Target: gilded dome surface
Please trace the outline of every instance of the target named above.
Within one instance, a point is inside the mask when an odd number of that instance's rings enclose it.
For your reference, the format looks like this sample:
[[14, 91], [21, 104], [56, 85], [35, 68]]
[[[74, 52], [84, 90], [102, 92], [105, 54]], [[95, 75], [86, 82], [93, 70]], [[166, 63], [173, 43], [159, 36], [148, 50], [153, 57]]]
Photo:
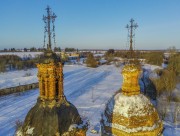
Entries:
[[129, 136], [133, 135], [137, 136], [156, 136], [161, 132], [162, 128], [162, 123], [160, 119], [156, 110], [151, 103], [148, 98], [141, 94], [137, 95], [127, 96], [122, 93], [119, 93], [113, 97], [109, 102], [107, 105], [105, 112], [103, 115], [103, 124], [105, 131], [106, 131], [115, 135], [120, 136]]
[[107, 136], [111, 135], [116, 136], [157, 136], [161, 134], [162, 128], [163, 128], [162, 123], [155, 108], [147, 97], [140, 93], [140, 89], [138, 81], [141, 70], [137, 67], [136, 66], [131, 64], [132, 65], [127, 65], [123, 68], [122, 73], [123, 77], [122, 92], [117, 93], [113, 98], [111, 98], [106, 106], [105, 112], [102, 116], [102, 132], [103, 136]]
[[139, 94], [140, 92], [140, 87], [138, 81], [139, 76], [141, 72], [141, 70], [137, 67], [136, 66], [131, 64], [132, 65], [128, 65], [124, 66], [123, 70], [122, 68], [123, 81], [122, 88], [121, 86], [123, 94], [130, 96], [131, 95]]
[[38, 69], [39, 89], [39, 96], [35, 105], [28, 113], [23, 124], [16, 133], [16, 136], [85, 136], [85, 135], [87, 129], [87, 125], [82, 121], [78, 111], [75, 106], [68, 101], [67, 100], [65, 95], [64, 94], [64, 87], [63, 82], [64, 84], [63, 71], [63, 66], [62, 62], [58, 61], [56, 54], [53, 53], [55, 52], [50, 51], [45, 53], [45, 61], [42, 63], [37, 64]]

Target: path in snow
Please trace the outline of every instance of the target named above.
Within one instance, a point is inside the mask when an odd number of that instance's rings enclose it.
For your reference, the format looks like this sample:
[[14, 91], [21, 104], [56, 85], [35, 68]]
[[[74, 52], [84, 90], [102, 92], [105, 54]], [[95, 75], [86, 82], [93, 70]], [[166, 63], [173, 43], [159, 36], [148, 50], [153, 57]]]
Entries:
[[[99, 125], [100, 116], [104, 109], [105, 104], [114, 93], [116, 91], [120, 88], [122, 80], [120, 74], [120, 70], [119, 70], [113, 66], [103, 66], [96, 68], [89, 68], [81, 66], [65, 66], [64, 71], [65, 79], [64, 84], [65, 94], [68, 100], [74, 104], [78, 109], [81, 116], [90, 120], [90, 129], [94, 128], [94, 127]], [[14, 94], [2, 97], [0, 97], [0, 136], [12, 136], [15, 131], [15, 121], [19, 120], [23, 121], [27, 113], [30, 109], [36, 102], [38, 95], [38, 89], [27, 91], [28, 92]], [[88, 129], [87, 136], [92, 135]]]
[[[82, 117], [87, 119], [91, 122], [86, 136], [98, 136], [101, 134], [93, 134], [89, 132], [93, 129], [100, 130], [99, 126], [100, 126], [101, 113], [104, 111], [105, 105], [113, 94], [120, 88], [122, 82], [122, 78], [120, 74], [120, 69], [118, 69], [113, 66], [105, 66], [107, 65], [96, 68], [89, 68], [81, 66], [65, 66], [64, 69], [65, 80], [64, 82], [65, 94], [68, 100], [72, 103], [77, 107], [79, 112]], [[37, 98], [39, 94], [38, 89], [33, 90], [22, 93], [19, 93], [6, 96], [0, 97], [0, 136], [12, 136], [15, 131], [15, 121], [19, 120], [23, 121], [26, 115], [31, 108], [36, 102]], [[0, 75], [0, 87], [3, 79], [4, 81], [4, 86], [6, 86], [6, 79], [11, 79], [18, 78], [12, 84], [8, 84], [11, 86], [15, 84], [18, 84], [19, 80], [23, 81], [23, 76], [25, 71], [16, 71], [12, 72], [8, 72]], [[165, 123], [167, 127], [164, 132], [164, 136], [177, 136], [180, 132], [180, 128], [175, 128], [171, 125]], [[36, 73], [37, 75], [37, 69], [31, 69], [30, 72], [32, 72], [35, 79], [37, 80]], [[28, 82], [32, 82], [32, 79], [28, 81]]]
[[[0, 74], [0, 89], [11, 87], [22, 85], [34, 83], [37, 83], [38, 82], [37, 75], [37, 68], [32, 68], [34, 69], [22, 70], [18, 70], [12, 71], [1, 73]], [[74, 72], [77, 73], [75, 72], [80, 72], [84, 69], [85, 69], [84, 67], [74, 66], [67, 66], [65, 65], [64, 67], [66, 76], [73, 74]], [[30, 74], [30, 76], [25, 76], [28, 74]]]
[[122, 78], [120, 75], [120, 69], [110, 66], [105, 66], [107, 67], [102, 67], [98, 70], [101, 71], [105, 71], [105, 73], [102, 78], [101, 76], [100, 82], [98, 82], [94, 80], [95, 81], [91, 83], [95, 83], [90, 87], [86, 89], [89, 90], [85, 93], [73, 99], [73, 98], [70, 99], [75, 106], [77, 107], [79, 112], [82, 117], [87, 118], [89, 119], [90, 123], [89, 130], [88, 128], [87, 136], [95, 136], [95, 135], [99, 136], [101, 134], [93, 134], [89, 132], [93, 129], [97, 130], [95, 131], [100, 131], [100, 127], [101, 113], [104, 112], [105, 106], [108, 101], [117, 90], [119, 90], [120, 87], [122, 82]]

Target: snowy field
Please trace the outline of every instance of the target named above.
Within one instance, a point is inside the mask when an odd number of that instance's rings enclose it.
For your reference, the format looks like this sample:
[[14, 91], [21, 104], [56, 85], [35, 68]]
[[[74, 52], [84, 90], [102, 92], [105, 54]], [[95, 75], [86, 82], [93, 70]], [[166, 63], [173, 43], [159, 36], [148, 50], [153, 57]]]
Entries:
[[[8, 72], [0, 73], [0, 89], [12, 87], [22, 85], [34, 83], [37, 83], [38, 82], [37, 75], [37, 69], [35, 68], [33, 69], [29, 69], [25, 71], [26, 70], [12, 71]], [[26, 75], [30, 74], [29, 75], [29, 76]]]
[[[83, 118], [87, 118], [90, 122], [89, 130], [86, 135], [91, 136], [90, 130], [95, 128], [97, 130], [99, 129], [101, 114], [103, 112], [106, 103], [110, 98], [120, 87], [122, 82], [122, 78], [120, 74], [120, 69], [118, 69], [113, 66], [102, 66], [95, 69], [93, 68], [89, 68], [82, 66], [65, 66], [64, 69], [65, 79], [64, 83], [65, 89], [65, 94], [70, 102], [71, 102], [77, 107], [80, 114]], [[18, 120], [23, 121], [27, 113], [30, 109], [36, 102], [38, 95], [38, 89], [29, 91], [19, 94], [14, 94], [2, 97], [0, 97], [0, 136], [12, 136], [15, 131], [15, 122]], [[22, 76], [16, 71], [13, 76], [11, 73], [7, 79], [17, 76]], [[34, 72], [34, 78], [35, 78], [37, 70], [35, 69], [31, 71]], [[22, 70], [18, 72], [23, 73]]]
[[[120, 88], [122, 83], [121, 68], [117, 68], [112, 65], [104, 65], [97, 68], [88, 68], [84, 66], [79, 66], [73, 65], [75, 66], [65, 66], [64, 69], [65, 81], [64, 79], [65, 94], [68, 100], [76, 106], [82, 118], [85, 118], [89, 120], [90, 124], [87, 134], [87, 136], [100, 136], [100, 134], [93, 134], [89, 132], [93, 129], [100, 131], [100, 125], [101, 113], [104, 111], [105, 105], [114, 93]], [[23, 93], [19, 93], [6, 96], [0, 97], [0, 136], [13, 136], [15, 129], [15, 122], [18, 120], [23, 121], [26, 115], [31, 108], [36, 102], [37, 98], [39, 94], [38, 89], [34, 89], [36, 90], [31, 90]], [[37, 69], [32, 69], [27, 71], [17, 71], [2, 73], [0, 75], [0, 87], [2, 86], [6, 87], [19, 85], [19, 83], [26, 84], [32, 82], [37, 82], [36, 73], [37, 75]], [[166, 122], [166, 128], [164, 132], [164, 136], [179, 136], [180, 132], [180, 129]], [[146, 65], [145, 67], [148, 69], [154, 69], [154, 67]], [[32, 75], [28, 77], [24, 77], [26, 72]]]

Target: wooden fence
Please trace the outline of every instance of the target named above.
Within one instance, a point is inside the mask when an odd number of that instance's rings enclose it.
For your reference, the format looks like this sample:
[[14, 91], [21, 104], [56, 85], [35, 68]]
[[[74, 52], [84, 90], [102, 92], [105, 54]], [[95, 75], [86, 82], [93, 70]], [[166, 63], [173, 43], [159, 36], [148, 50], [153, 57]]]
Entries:
[[39, 84], [37, 83], [31, 83], [33, 84], [29, 84], [17, 86], [8, 88], [0, 89], [0, 96], [6, 95], [14, 93], [21, 92], [28, 90], [35, 89], [39, 87]]

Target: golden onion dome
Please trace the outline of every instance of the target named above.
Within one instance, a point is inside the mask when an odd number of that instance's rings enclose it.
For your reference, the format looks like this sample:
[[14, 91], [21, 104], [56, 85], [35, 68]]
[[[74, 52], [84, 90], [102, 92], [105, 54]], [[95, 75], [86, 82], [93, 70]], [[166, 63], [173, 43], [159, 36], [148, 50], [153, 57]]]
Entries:
[[105, 111], [102, 117], [102, 134], [105, 136], [110, 134], [116, 136], [157, 136], [161, 134], [163, 126], [161, 121], [155, 108], [148, 98], [142, 94], [140, 93], [140, 89], [138, 81], [141, 71], [137, 66], [130, 64], [132, 65], [127, 65], [123, 67], [122, 73], [123, 77], [122, 92], [117, 93], [108, 103], [106, 107]]

